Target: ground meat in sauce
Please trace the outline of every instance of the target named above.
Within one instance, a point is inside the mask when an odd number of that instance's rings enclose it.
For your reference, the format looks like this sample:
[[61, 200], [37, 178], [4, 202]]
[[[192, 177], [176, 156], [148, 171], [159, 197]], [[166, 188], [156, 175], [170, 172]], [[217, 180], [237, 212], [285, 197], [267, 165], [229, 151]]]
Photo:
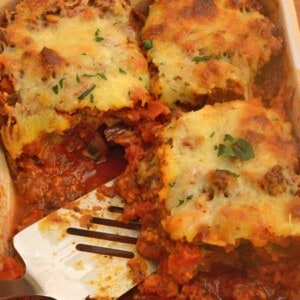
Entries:
[[[134, 143], [134, 147], [130, 146], [126, 149], [130, 154], [131, 158], [129, 166], [123, 174], [118, 179], [118, 189], [122, 190], [122, 197], [130, 199], [132, 190], [125, 189], [122, 185], [134, 187], [136, 195], [135, 201], [128, 204], [123, 217], [127, 220], [139, 217], [142, 224], [142, 230], [137, 243], [137, 249], [144, 256], [158, 262], [158, 268], [157, 272], [146, 278], [133, 293], [135, 297], [123, 299], [143, 299], [147, 300], [158, 299], [202, 299], [206, 300], [215, 299], [229, 300], [234, 299], [240, 300], [249, 299], [298, 299], [300, 291], [300, 276], [298, 275], [300, 266], [300, 258], [297, 253], [300, 248], [300, 241], [294, 241], [288, 246], [271, 245], [265, 248], [256, 248], [244, 242], [238, 247], [227, 252], [221, 248], [205, 245], [176, 242], [171, 240], [162, 227], [160, 220], [164, 217], [164, 212], [154, 214], [156, 206], [147, 204], [148, 199], [157, 199], [160, 186], [152, 183], [160, 180], [154, 176], [148, 177], [147, 185], [153, 185], [152, 189], [144, 189], [136, 184], [138, 171], [141, 166], [139, 162], [141, 155], [146, 160], [151, 158], [152, 153], [144, 148], [142, 144]], [[221, 169], [211, 174], [210, 179], [216, 189], [224, 190], [231, 180], [236, 178]], [[265, 175], [265, 186], [271, 189], [283, 182], [281, 170], [275, 166], [270, 172]], [[155, 215], [155, 219], [148, 217]], [[270, 175], [275, 178], [270, 180]]]
[[275, 166], [265, 174], [263, 178], [260, 183], [261, 183], [262, 188], [266, 191], [271, 195], [276, 195], [281, 193], [285, 191], [286, 189], [286, 185], [284, 176], [282, 170], [281, 166], [276, 165], [278, 166]]

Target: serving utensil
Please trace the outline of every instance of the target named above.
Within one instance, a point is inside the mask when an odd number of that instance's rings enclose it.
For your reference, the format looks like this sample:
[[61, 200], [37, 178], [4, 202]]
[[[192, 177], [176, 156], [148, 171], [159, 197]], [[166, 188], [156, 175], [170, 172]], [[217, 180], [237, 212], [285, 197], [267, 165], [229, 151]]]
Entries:
[[129, 260], [134, 258], [141, 271], [146, 276], [152, 273], [155, 267], [152, 263], [139, 256], [135, 246], [139, 230], [139, 225], [136, 221], [128, 224], [121, 223], [118, 219], [123, 210], [124, 202], [120, 197], [116, 196], [110, 198], [101, 193], [100, 189], [96, 189], [83, 197], [54, 212], [17, 234], [14, 238], [13, 242], [16, 249], [25, 262], [26, 268], [26, 273], [20, 280], [0, 281], [0, 299], [32, 295], [39, 295], [51, 297], [59, 300], [108, 299], [116, 299], [138, 284], [132, 280], [132, 270], [127, 264]]

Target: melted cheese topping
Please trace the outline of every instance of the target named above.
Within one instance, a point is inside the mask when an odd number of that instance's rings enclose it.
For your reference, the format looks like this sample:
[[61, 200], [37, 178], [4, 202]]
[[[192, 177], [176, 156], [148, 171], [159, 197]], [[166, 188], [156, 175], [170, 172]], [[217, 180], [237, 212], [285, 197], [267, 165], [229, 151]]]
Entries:
[[265, 64], [269, 62], [272, 55], [276, 55], [282, 48], [282, 40], [271, 35], [275, 26], [265, 17], [255, 10], [251, 11], [231, 5], [226, 0], [197, 0], [173, 1], [157, 1], [151, 6], [149, 16], [143, 31], [143, 41], [151, 40], [153, 47], [147, 51], [149, 60], [156, 66], [158, 75], [153, 84], [154, 94], [171, 108], [175, 108], [178, 102], [194, 106], [201, 104], [201, 96], [210, 95], [219, 91], [227, 91], [251, 99], [251, 87], [258, 70]]
[[148, 100], [149, 77], [147, 67], [147, 63], [129, 29], [125, 24], [120, 25], [110, 17], [99, 17], [96, 9], [89, 7], [79, 14], [68, 17], [52, 16], [52, 23], [45, 25], [41, 23], [35, 24], [33, 29], [29, 18], [24, 20], [25, 13], [21, 14], [6, 30], [7, 40], [10, 46], [6, 47], [0, 57], [0, 61], [5, 67], [5, 71], [13, 81], [15, 91], [20, 98], [15, 105], [4, 105], [9, 119], [7, 124], [2, 127], [2, 135], [5, 146], [13, 158], [20, 155], [24, 146], [36, 140], [44, 133], [61, 132], [71, 127], [73, 121], [70, 115], [85, 108], [100, 112], [105, 112], [109, 110], [118, 110], [125, 107], [133, 107], [136, 102], [141, 101], [143, 105]]
[[[205, 106], [202, 110], [188, 113], [173, 121], [162, 132], [162, 144], [157, 152], [161, 165], [161, 169], [164, 186], [160, 193], [161, 201], [164, 202], [169, 214], [164, 220], [164, 224], [172, 239], [186, 239], [190, 242], [197, 241], [220, 246], [236, 245], [240, 239], [247, 239], [257, 246], [261, 246], [269, 241], [273, 241], [277, 238], [300, 235], [300, 217], [293, 213], [300, 200], [296, 195], [300, 178], [294, 173], [297, 166], [296, 148], [291, 133], [291, 124], [284, 122], [282, 117], [273, 111], [265, 109], [258, 101], [234, 101], [212, 106]], [[218, 144], [225, 144], [224, 139], [226, 134], [246, 140], [253, 148], [255, 156], [248, 160], [218, 154]]]

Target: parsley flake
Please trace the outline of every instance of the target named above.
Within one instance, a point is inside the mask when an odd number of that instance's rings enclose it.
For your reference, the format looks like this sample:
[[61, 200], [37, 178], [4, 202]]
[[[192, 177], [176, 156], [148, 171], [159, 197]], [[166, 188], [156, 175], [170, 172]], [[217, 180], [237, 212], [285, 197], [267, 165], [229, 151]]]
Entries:
[[104, 36], [103, 38], [100, 34], [100, 29], [97, 29], [94, 34], [95, 38], [96, 43], [97, 42], [100, 42], [104, 40]]
[[225, 156], [229, 156], [234, 157], [235, 155], [232, 148], [230, 148], [232, 147], [224, 144], [219, 144], [218, 149], [218, 156], [222, 156], [221, 155]]
[[107, 80], [107, 78], [105, 74], [103, 73], [98, 72], [95, 74], [84, 74], [81, 76], [86, 77], [94, 77], [99, 76], [101, 79], [106, 80]]
[[88, 96], [91, 92], [95, 89], [96, 85], [94, 85], [85, 91], [79, 96], [78, 97], [77, 99], [81, 100]]
[[192, 58], [192, 61], [197, 63], [200, 62], [205, 62], [213, 58], [213, 56], [211, 55], [205, 55], [201, 56], [196, 56]]
[[57, 85], [56, 85], [52, 87], [53, 92], [56, 94], [58, 94], [59, 90], [59, 86]]
[[225, 134], [224, 137], [224, 142], [229, 141], [231, 143], [233, 143], [237, 141], [237, 139], [232, 137], [230, 134]]
[[90, 102], [93, 103], [94, 103], [94, 95], [92, 94], [90, 94]]
[[190, 196], [187, 196], [186, 200], [188, 201], [192, 199], [193, 197], [193, 195], [188, 195]]
[[178, 207], [182, 205], [187, 201], [190, 201], [193, 197], [193, 195], [189, 195], [184, 199], [180, 199], [178, 202], [177, 206], [175, 207]]
[[153, 43], [152, 39], [146, 39], [143, 44], [143, 49], [146, 50], [151, 50], [149, 49], [153, 48]]
[[119, 72], [122, 74], [127, 74], [125, 70], [121, 68], [119, 68]]
[[176, 206], [177, 207], [181, 206], [185, 201], [182, 199], [181, 198]]
[[228, 142], [225, 144], [220, 144], [214, 149], [218, 150], [218, 156], [222, 156], [235, 157], [245, 161], [249, 160], [255, 156], [253, 148], [249, 142], [244, 139], [240, 138], [235, 138], [233, 137], [229, 134], [225, 134], [224, 138], [224, 142]]
[[64, 88], [63, 87], [63, 83], [65, 79], [66, 81], [66, 78], [61, 78], [58, 83], [59, 84], [54, 85], [52, 88], [53, 92], [56, 94], [58, 94], [60, 89]]
[[66, 81], [66, 78], [63, 78], [59, 80], [59, 87], [62, 88], [63, 88], [63, 83], [65, 79]]
[[217, 169], [216, 171], [224, 172], [234, 177], [239, 177], [240, 175], [229, 170], [225, 169]]
[[247, 141], [243, 139], [240, 139], [233, 144], [233, 150], [236, 157], [238, 157], [242, 160], [248, 160], [254, 157], [254, 152], [252, 147]]

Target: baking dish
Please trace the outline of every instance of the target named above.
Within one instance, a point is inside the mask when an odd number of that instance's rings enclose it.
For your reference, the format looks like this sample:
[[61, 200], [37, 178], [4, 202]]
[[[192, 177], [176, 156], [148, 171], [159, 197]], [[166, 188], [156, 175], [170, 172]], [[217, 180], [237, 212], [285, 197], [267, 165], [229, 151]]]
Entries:
[[277, 19], [278, 24], [280, 24], [284, 30], [285, 36], [285, 55], [286, 55], [290, 70], [286, 79], [291, 83], [294, 89], [293, 96], [290, 101], [289, 111], [294, 128], [296, 134], [299, 139], [300, 135], [300, 87], [300, 38], [299, 25], [295, 8], [294, 1], [283, 1], [278, 1], [279, 8], [277, 16], [273, 16]]
[[[298, 137], [300, 136], [300, 131], [299, 94], [299, 87], [300, 55], [299, 57], [300, 49], [300, 37], [296, 14], [293, 1], [291, 0], [286, 1], [282, 0], [283, 1], [263, 1], [268, 8], [270, 16], [274, 21], [277, 24], [282, 27], [285, 35], [285, 60], [286, 80], [282, 84], [282, 91], [290, 96], [289, 105], [289, 112], [294, 125], [295, 132]], [[3, 178], [2, 183], [5, 194], [3, 203], [5, 212], [3, 219], [3, 223], [6, 226], [2, 226], [3, 232], [3, 244], [2, 248], [5, 252], [6, 237], [8, 234], [9, 222], [13, 219], [12, 215], [14, 199], [14, 195], [10, 179], [9, 179], [7, 167], [4, 160], [3, 170], [7, 170], [3, 174]], [[6, 2], [2, 2], [2, 5], [6, 7], [14, 3], [8, 1]]]

